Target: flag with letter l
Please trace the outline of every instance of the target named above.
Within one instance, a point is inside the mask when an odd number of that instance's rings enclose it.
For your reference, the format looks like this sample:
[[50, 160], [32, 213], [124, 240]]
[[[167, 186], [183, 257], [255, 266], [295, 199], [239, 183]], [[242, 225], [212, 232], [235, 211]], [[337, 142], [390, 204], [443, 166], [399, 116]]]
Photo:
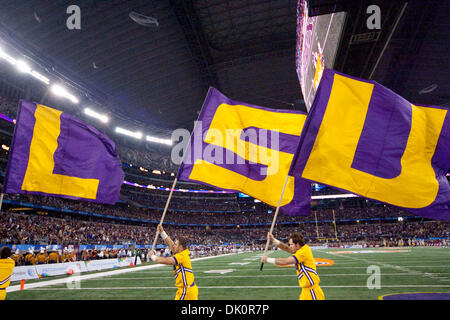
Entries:
[[208, 92], [198, 119], [183, 157], [177, 177], [182, 180], [193, 181], [208, 185], [216, 188], [243, 192], [272, 206], [277, 206], [286, 180], [288, 178], [284, 194], [280, 206], [282, 212], [289, 215], [305, 215], [309, 214], [311, 194], [311, 182], [287, 176], [300, 136], [306, 116], [302, 111], [269, 109], [229, 99], [214, 88], [210, 88]]
[[450, 221], [450, 189], [446, 174], [450, 167], [450, 122], [448, 110], [443, 107], [414, 105], [392, 91], [373, 81], [359, 79], [328, 69], [324, 72], [302, 135], [290, 172], [294, 177], [301, 177], [399, 207], [418, 215], [429, 218]]
[[93, 127], [84, 123], [71, 115], [39, 104], [21, 100], [19, 103], [18, 114], [8, 161], [3, 191], [4, 193], [35, 194], [111, 204], [118, 201], [124, 174], [116, 150], [114, 142], [102, 133]]

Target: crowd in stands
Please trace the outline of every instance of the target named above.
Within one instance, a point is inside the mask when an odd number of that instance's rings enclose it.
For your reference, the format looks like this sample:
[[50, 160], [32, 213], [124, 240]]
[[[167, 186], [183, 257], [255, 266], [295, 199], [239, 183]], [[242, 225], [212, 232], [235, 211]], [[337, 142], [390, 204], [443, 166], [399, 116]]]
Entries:
[[[141, 262], [150, 262], [150, 254], [151, 248], [141, 248], [137, 249], [129, 248], [113, 249], [109, 248], [87, 249], [78, 248], [76, 245], [71, 247], [63, 247], [63, 249], [46, 249], [43, 247], [37, 250], [30, 249], [25, 252], [18, 249], [14, 250], [11, 257], [15, 262], [15, 266], [22, 266], [61, 263], [80, 261], [87, 261], [107, 259], [113, 259], [133, 257], [136, 264], [138, 256]], [[189, 245], [190, 256], [194, 258], [242, 251], [257, 250], [263, 250], [263, 245], [244, 245], [239, 247], [231, 245], [224, 246], [198, 245]], [[172, 252], [166, 247], [156, 249], [156, 255], [168, 257]]]
[[[151, 244], [155, 235], [155, 224], [150, 224], [145, 226], [107, 223], [72, 219], [6, 212], [2, 212], [0, 216], [0, 244], [56, 244], [60, 245], [79, 244], [115, 244], [128, 243]], [[438, 221], [430, 221], [426, 222], [403, 222], [366, 224], [362, 223], [336, 225], [337, 237], [340, 242], [378, 242], [384, 239], [450, 237], [450, 224]], [[209, 244], [218, 245], [226, 243], [246, 243], [265, 242], [268, 227], [251, 228], [238, 226], [230, 228], [188, 227], [165, 226], [166, 232], [174, 238], [181, 236], [187, 237], [191, 244]], [[278, 224], [274, 232], [279, 239], [286, 239], [290, 233], [296, 230], [301, 231], [311, 241], [316, 242], [320, 239], [332, 239], [336, 237], [333, 223], [324, 223], [317, 226], [312, 223], [306, 223], [293, 226], [284, 226]]]
[[17, 114], [18, 103], [19, 102], [14, 99], [9, 98], [1, 94], [0, 95], [0, 113], [4, 114], [10, 118], [15, 119]]
[[48, 217], [7, 213], [2, 213], [0, 219], [0, 225], [2, 225], [0, 232], [0, 243], [7, 244], [32, 244], [36, 243], [55, 244], [113, 244], [122, 243], [126, 241], [132, 242], [145, 241], [154, 233], [148, 228], [141, 228], [134, 226], [93, 222], [72, 219], [61, 219], [52, 217]]
[[311, 216], [313, 220], [316, 215], [318, 220], [333, 220], [333, 210], [336, 219], [361, 219], [384, 218], [390, 218], [404, 216], [414, 216], [414, 215], [404, 210], [387, 205], [382, 206], [359, 208], [347, 208], [325, 209], [311, 209]]
[[93, 249], [89, 250], [85, 249], [81, 250], [76, 250], [72, 248], [65, 247], [58, 250], [50, 248], [51, 249], [46, 249], [42, 248], [38, 250], [29, 249], [27, 252], [23, 252], [18, 249], [15, 250], [11, 258], [15, 261], [15, 266], [60, 263], [79, 261], [86, 261], [117, 258], [130, 257], [137, 255], [142, 256], [147, 250], [139, 249], [141, 250], [117, 249]]
[[[65, 210], [79, 211], [113, 216], [145, 220], [158, 221], [161, 219], [164, 203], [152, 204], [159, 209], [141, 208], [125, 204], [106, 205], [89, 202], [83, 202], [67, 199], [35, 195], [4, 194], [4, 199], [6, 199], [50, 207]], [[239, 207], [236, 202], [231, 204], [221, 203], [216, 204], [211, 202], [192, 203], [189, 205], [183, 205], [180, 201], [178, 206], [170, 206], [171, 214], [166, 215], [168, 222], [188, 224], [210, 224], [215, 223], [219, 224], [228, 223], [247, 223], [251, 220], [239, 211]], [[257, 216], [255, 214], [255, 222], [262, 221], [262, 217], [267, 217], [266, 212]], [[231, 212], [215, 215], [214, 211], [221, 211]], [[188, 210], [193, 210], [202, 211], [202, 213], [189, 213]]]
[[[125, 180], [129, 182], [135, 183], [145, 187], [150, 186], [156, 187], [151, 191], [156, 191], [156, 188], [172, 188], [175, 172], [174, 176], [160, 177], [159, 174], [155, 174], [146, 172], [131, 172], [131, 169], [128, 167], [124, 167], [125, 176]], [[183, 183], [183, 181], [177, 183], [175, 189], [184, 190], [190, 189], [191, 190], [204, 190], [208, 191], [215, 189], [209, 186], [196, 183]], [[137, 191], [143, 191], [142, 187], [141, 189], [134, 189]]]
[[[168, 213], [165, 217], [165, 222], [181, 224], [201, 224], [205, 225], [226, 224], [264, 224], [271, 223], [275, 209], [263, 204], [244, 205], [235, 200], [211, 200], [207, 199], [197, 200], [179, 198], [173, 198], [170, 204]], [[106, 205], [89, 202], [84, 202], [60, 198], [35, 195], [19, 195], [5, 194], [3, 198], [18, 201], [51, 207], [63, 210], [81, 211], [90, 213], [143, 220], [160, 221], [165, 203], [165, 198], [154, 200], [152, 205], [158, 209], [143, 208], [128, 204], [124, 202], [113, 205]], [[414, 216], [413, 214], [391, 206], [379, 206], [360, 208], [312, 209], [309, 216], [290, 216], [280, 213], [277, 218], [277, 222], [291, 223], [302, 222], [329, 221], [333, 221], [333, 211], [335, 221], [346, 220], [381, 219]], [[218, 211], [225, 211], [219, 214]]]
[[[230, 200], [223, 200], [219, 198], [212, 199], [198, 198], [200, 199], [186, 198], [180, 198], [172, 197], [170, 204], [170, 208], [179, 210], [180, 211], [199, 211], [207, 213], [208, 212], [217, 212], [221, 211], [232, 212], [237, 212], [241, 211], [241, 207], [235, 198]], [[152, 197], [147, 195], [148, 205], [152, 207], [160, 208], [164, 208], [168, 197]], [[132, 197], [132, 199], [140, 203], [144, 202], [138, 198]]]
[[119, 206], [121, 204], [111, 205], [107, 205], [89, 202], [84, 202], [61, 198], [51, 197], [36, 195], [5, 194], [4, 198], [7, 199], [44, 206], [65, 210], [79, 211], [92, 213], [96, 213], [104, 215], [109, 215], [119, 217], [134, 218], [147, 219], [150, 218], [146, 209], [140, 209], [139, 213], [127, 207], [126, 209]]
[[[290, 223], [286, 225], [278, 224], [274, 232], [277, 238], [287, 241], [289, 234], [294, 231], [301, 231], [311, 243], [320, 243], [325, 238], [330, 242], [343, 244], [362, 243], [374, 245], [395, 245], [399, 239], [430, 238], [441, 238], [450, 237], [450, 224], [436, 221], [424, 221], [419, 219], [403, 222], [397, 221], [396, 217], [406, 217], [415, 215], [389, 205], [365, 206], [361, 205], [350, 207], [338, 206], [334, 209], [320, 208], [321, 201], [317, 201], [309, 216], [289, 216], [279, 213], [277, 223]], [[189, 239], [190, 243], [216, 246], [231, 243], [235, 243], [264, 245], [268, 228], [272, 220], [275, 209], [263, 204], [243, 203], [229, 195], [223, 197], [210, 195], [196, 196], [186, 193], [182, 195], [174, 195], [165, 218], [165, 230], [173, 238], [183, 236]], [[8, 212], [0, 212], [0, 244], [56, 244], [60, 245], [93, 244], [117, 244], [128, 243], [151, 244], [155, 235], [156, 224], [135, 223], [131, 224], [108, 218], [101, 219], [61, 213], [60, 217]], [[149, 191], [123, 185], [121, 195], [124, 200], [114, 205], [105, 205], [44, 196], [4, 195], [4, 199], [13, 200], [51, 207], [61, 210], [81, 211], [109, 216], [155, 221], [160, 221], [167, 198], [168, 191]], [[168, 156], [146, 150], [137, 150], [120, 144], [116, 144], [122, 163], [132, 163], [134, 167], [124, 168], [128, 178], [132, 172], [130, 181], [145, 185], [152, 184], [156, 186], [170, 187], [173, 176], [177, 169]], [[18, 101], [0, 96], [0, 113], [12, 118], [16, 117]], [[125, 253], [112, 251], [100, 252], [93, 251], [82, 253], [78, 260], [112, 257], [118, 257]], [[1, 149], [0, 168], [4, 176], [7, 160], [7, 152]], [[186, 185], [180, 184], [177, 188], [212, 189], [209, 187], [192, 184]], [[334, 194], [340, 192], [326, 188], [313, 194]], [[233, 226], [225, 228], [213, 227], [219, 224], [228, 224]], [[151, 174], [154, 169], [161, 169], [161, 175]], [[364, 219], [384, 219], [379, 221], [368, 223]], [[259, 227], [249, 227], [248, 224], [264, 224]], [[149, 177], [163, 180], [152, 183]], [[331, 222], [334, 214], [336, 225]], [[150, 171], [138, 169], [142, 166]], [[193, 224], [208, 225], [195, 227]], [[180, 224], [175, 227], [169, 223]], [[341, 220], [353, 220], [348, 223]], [[61, 253], [60, 260], [65, 261]], [[316, 218], [320, 224], [315, 224]], [[159, 238], [158, 243], [163, 244]]]
[[130, 148], [125, 146], [121, 144], [119, 146], [117, 143], [116, 147], [121, 161], [125, 163], [132, 164], [136, 167], [141, 167], [145, 168], [149, 170], [163, 170], [169, 172], [177, 172], [178, 166], [173, 163], [170, 158], [170, 153], [167, 155], [162, 155], [155, 152], [151, 152], [147, 150], [139, 150]]
[[[125, 176], [125, 180], [145, 186], [150, 185], [163, 188], [171, 188], [175, 175], [177, 171], [172, 172], [158, 171], [158, 174], [152, 172], [151, 170], [145, 171], [144, 168], [139, 169], [136, 165], [132, 167], [124, 167]], [[178, 181], [178, 182], [175, 188], [178, 189], [203, 190], [217, 190], [210, 186], [187, 181]], [[319, 191], [312, 188], [312, 196], [338, 194], [348, 194], [349, 192], [341, 190], [337, 190], [330, 187], [325, 187]], [[135, 189], [137, 193], [142, 192], [142, 189]], [[153, 193], [158, 191], [152, 190]]]

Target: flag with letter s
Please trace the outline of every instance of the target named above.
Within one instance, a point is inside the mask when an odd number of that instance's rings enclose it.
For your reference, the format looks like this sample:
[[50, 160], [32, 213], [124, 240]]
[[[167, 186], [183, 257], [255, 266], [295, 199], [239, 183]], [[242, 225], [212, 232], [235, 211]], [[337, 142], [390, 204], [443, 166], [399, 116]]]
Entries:
[[240, 191], [272, 206], [277, 207], [286, 180], [286, 187], [280, 205], [281, 212], [290, 215], [309, 215], [311, 192], [311, 186], [310, 182], [300, 178], [288, 177], [288, 173], [301, 133], [307, 115], [301, 111], [271, 109], [233, 100], [225, 96], [216, 89], [211, 87], [208, 92], [184, 155], [177, 177], [182, 180], [201, 183], [224, 190]]

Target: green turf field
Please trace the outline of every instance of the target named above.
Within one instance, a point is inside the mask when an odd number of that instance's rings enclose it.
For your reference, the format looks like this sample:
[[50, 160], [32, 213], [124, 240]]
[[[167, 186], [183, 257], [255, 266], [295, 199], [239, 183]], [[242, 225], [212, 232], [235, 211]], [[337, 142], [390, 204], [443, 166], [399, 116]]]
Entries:
[[[425, 247], [421, 248], [410, 247], [389, 249], [329, 249], [313, 250], [314, 257], [334, 260], [334, 266], [319, 266], [317, 270], [321, 280], [320, 284], [325, 294], [326, 299], [367, 300], [375, 300], [384, 295], [398, 293], [428, 292], [439, 293], [450, 293], [450, 248]], [[259, 257], [263, 252], [254, 252], [230, 255], [192, 262], [196, 282], [199, 289], [199, 300], [241, 300], [266, 299], [297, 300], [300, 293], [294, 267], [280, 267], [270, 264], [265, 264], [263, 271], [259, 271], [260, 263]], [[57, 299], [105, 299], [109, 300], [144, 299], [173, 299], [176, 292], [171, 266], [162, 266], [155, 268], [132, 272], [133, 268], [126, 269], [130, 272], [80, 281], [80, 289], [69, 289], [65, 283], [7, 293], [7, 300], [25, 299], [29, 300], [40, 299], [46, 300]], [[368, 266], [379, 266], [381, 273], [381, 289], [367, 289], [367, 282], [370, 275], [367, 271]], [[332, 254], [338, 251], [369, 251], [374, 253]], [[275, 257], [288, 257], [287, 253], [279, 251], [272, 252], [268, 256]], [[40, 282], [58, 279], [58, 277], [36, 280]], [[404, 250], [407, 252], [380, 252], [387, 250]], [[222, 274], [217, 271], [222, 269]], [[11, 283], [12, 286], [19, 283]]]

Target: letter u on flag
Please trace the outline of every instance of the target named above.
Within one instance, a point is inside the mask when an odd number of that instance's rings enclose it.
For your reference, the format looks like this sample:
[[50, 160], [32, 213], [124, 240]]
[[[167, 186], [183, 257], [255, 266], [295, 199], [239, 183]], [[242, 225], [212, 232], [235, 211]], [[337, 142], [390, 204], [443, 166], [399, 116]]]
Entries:
[[414, 105], [390, 90], [375, 82], [352, 77], [330, 70], [325, 70], [308, 117], [290, 172], [294, 177], [301, 177], [403, 208], [415, 214], [429, 218], [450, 221], [450, 189], [446, 174], [450, 167], [450, 121], [448, 111], [445, 107]]
[[35, 194], [52, 196], [96, 202], [112, 204], [118, 201], [124, 174], [113, 141], [93, 127], [64, 112], [31, 102], [20, 100], [18, 114], [11, 147], [3, 190], [4, 193]]
[[208, 92], [188, 146], [184, 155], [177, 177], [182, 180], [193, 181], [208, 185], [216, 188], [243, 192], [272, 206], [277, 206], [286, 180], [288, 178], [285, 191], [280, 206], [282, 212], [289, 215], [305, 215], [309, 214], [311, 194], [311, 186], [310, 182], [300, 178], [288, 177], [288, 173], [295, 151], [300, 139], [300, 135], [307, 115], [299, 111], [269, 109], [229, 99], [214, 88], [210, 88]]

